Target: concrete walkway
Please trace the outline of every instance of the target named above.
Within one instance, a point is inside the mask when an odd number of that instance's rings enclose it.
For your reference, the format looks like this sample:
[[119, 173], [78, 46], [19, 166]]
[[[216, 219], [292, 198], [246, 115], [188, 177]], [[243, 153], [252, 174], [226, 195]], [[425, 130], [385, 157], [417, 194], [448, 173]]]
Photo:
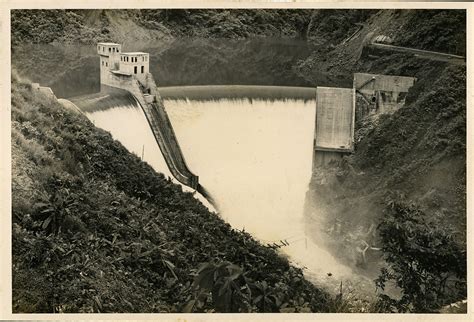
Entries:
[[458, 65], [465, 65], [466, 61], [465, 57], [449, 54], [417, 49], [397, 46], [375, 43], [373, 43], [368, 46], [373, 48], [395, 52], [399, 52], [410, 53], [417, 57], [438, 61], [446, 62]]

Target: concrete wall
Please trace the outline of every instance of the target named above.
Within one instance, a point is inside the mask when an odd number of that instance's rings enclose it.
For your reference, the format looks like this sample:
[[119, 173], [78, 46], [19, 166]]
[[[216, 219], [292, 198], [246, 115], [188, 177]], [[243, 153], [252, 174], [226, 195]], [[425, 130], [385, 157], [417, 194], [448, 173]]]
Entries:
[[[356, 89], [369, 93], [377, 90], [380, 91], [407, 92], [414, 84], [416, 78], [410, 77], [399, 76], [385, 75], [374, 74], [360, 73], [354, 73], [354, 79], [353, 84]], [[375, 79], [361, 88], [360, 87], [366, 82], [373, 79]]]
[[313, 173], [317, 167], [323, 167], [333, 162], [338, 162], [342, 160], [343, 156], [347, 154], [347, 153], [340, 152], [326, 151], [320, 151], [314, 150], [313, 153]]
[[355, 97], [353, 89], [341, 88], [317, 87], [315, 141], [315, 150], [342, 151], [353, 151], [354, 123], [355, 114], [354, 105], [354, 101]]
[[107, 71], [102, 74], [101, 72], [101, 89], [103, 85], [120, 88], [128, 90], [132, 85], [132, 76], [122, 75], [114, 73], [110, 71]]
[[149, 72], [149, 54], [144, 53], [142, 54], [137, 54], [135, 55], [126, 53], [120, 55], [120, 71], [126, 73], [135, 75], [138, 80], [143, 83], [145, 82], [146, 76]]
[[121, 45], [114, 43], [97, 43], [97, 52], [100, 57], [100, 76], [101, 84], [106, 81], [109, 71], [114, 70], [118, 70], [120, 65], [119, 63], [120, 59], [121, 49]]
[[354, 76], [353, 87], [371, 103], [370, 112], [379, 114], [392, 113], [401, 107], [405, 104], [405, 98], [410, 88], [414, 85], [416, 78], [410, 77], [386, 75], [359, 73], [355, 73]]
[[57, 100], [57, 98], [51, 88], [49, 87], [40, 86], [40, 84], [38, 83], [32, 83], [31, 85], [32, 89], [37, 91], [52, 99]]
[[[149, 87], [151, 95], [147, 98], [142, 91], [138, 79], [133, 75], [128, 76], [110, 72], [106, 84], [101, 84], [103, 90], [108, 86], [124, 89], [128, 91], [136, 98], [144, 112], [150, 127], [161, 150], [168, 167], [175, 178], [180, 182], [196, 190], [199, 184], [198, 177], [191, 172], [187, 166], [172, 126], [156, 87], [153, 77], [150, 73], [146, 74], [145, 79], [145, 87]], [[151, 96], [154, 99], [150, 100]]]

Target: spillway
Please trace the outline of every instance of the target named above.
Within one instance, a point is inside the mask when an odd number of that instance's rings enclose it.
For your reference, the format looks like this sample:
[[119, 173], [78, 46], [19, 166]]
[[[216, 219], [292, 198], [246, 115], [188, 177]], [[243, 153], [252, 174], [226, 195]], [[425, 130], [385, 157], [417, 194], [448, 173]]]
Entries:
[[206, 187], [218, 203], [221, 216], [236, 229], [245, 230], [265, 244], [279, 244], [283, 241], [289, 244], [280, 248], [295, 263], [306, 268], [306, 275], [319, 284], [326, 284], [333, 289], [342, 280], [352, 275], [351, 269], [339, 263], [328, 251], [314, 243], [305, 228], [303, 211], [305, 196], [311, 176], [315, 110], [315, 100], [295, 99], [223, 99], [203, 101], [202, 97], [198, 100], [166, 99], [164, 103], [184, 153], [191, 168], [199, 174], [201, 183]]
[[[318, 284], [335, 289], [341, 280], [354, 278], [351, 269], [341, 264], [323, 247], [315, 243], [304, 225], [304, 201], [311, 175], [316, 105], [315, 99], [298, 96], [286, 99], [266, 97], [249, 99], [245, 97], [214, 99], [207, 100], [200, 94], [196, 100], [167, 97], [163, 102], [188, 165], [199, 175], [201, 184], [208, 190], [218, 204], [220, 215], [236, 229], [247, 231], [264, 244], [286, 244], [278, 250], [288, 256], [291, 261], [305, 269], [306, 276]], [[134, 99], [124, 95], [101, 105], [93, 104], [81, 107], [95, 125], [108, 131], [130, 151], [141, 157], [157, 171], [172, 177], [141, 108]]]

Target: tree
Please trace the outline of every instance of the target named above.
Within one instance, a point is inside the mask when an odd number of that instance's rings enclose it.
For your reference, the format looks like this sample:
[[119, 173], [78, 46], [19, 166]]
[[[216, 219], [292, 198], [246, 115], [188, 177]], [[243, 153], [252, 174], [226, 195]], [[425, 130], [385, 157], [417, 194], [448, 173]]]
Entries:
[[385, 259], [389, 265], [389, 268], [384, 268], [376, 282], [377, 287], [383, 290], [387, 281], [393, 280], [402, 291], [402, 298], [395, 302], [398, 311], [432, 312], [443, 305], [466, 297], [466, 250], [455, 240], [455, 232], [441, 223], [435, 216], [428, 217], [417, 205], [399, 201], [389, 201], [385, 214], [379, 226], [379, 230]]

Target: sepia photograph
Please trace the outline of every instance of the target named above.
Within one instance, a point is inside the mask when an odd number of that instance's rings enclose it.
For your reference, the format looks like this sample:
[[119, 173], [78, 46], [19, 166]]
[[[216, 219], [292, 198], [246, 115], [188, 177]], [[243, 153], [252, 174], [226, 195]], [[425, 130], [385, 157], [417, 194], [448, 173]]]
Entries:
[[[111, 2], [97, 8], [59, 4], [55, 7], [10, 7], [7, 11], [8, 47], [11, 63], [4, 68], [9, 94], [5, 116], [9, 147], [2, 145], [2, 154], [9, 155], [9, 199], [2, 199], [9, 248], [8, 307], [11, 315], [52, 314], [86, 313], [83, 318], [110, 313], [197, 313], [205, 320], [203, 313], [276, 313], [294, 320], [301, 313], [433, 313], [468, 318], [468, 279], [467, 62], [469, 4], [418, 7], [398, 6], [337, 7], [293, 5], [285, 6], [176, 6], [153, 3], [142, 7], [130, 0], [128, 6], [115, 8]], [[259, 319], [271, 319], [269, 315], [255, 315]]]

